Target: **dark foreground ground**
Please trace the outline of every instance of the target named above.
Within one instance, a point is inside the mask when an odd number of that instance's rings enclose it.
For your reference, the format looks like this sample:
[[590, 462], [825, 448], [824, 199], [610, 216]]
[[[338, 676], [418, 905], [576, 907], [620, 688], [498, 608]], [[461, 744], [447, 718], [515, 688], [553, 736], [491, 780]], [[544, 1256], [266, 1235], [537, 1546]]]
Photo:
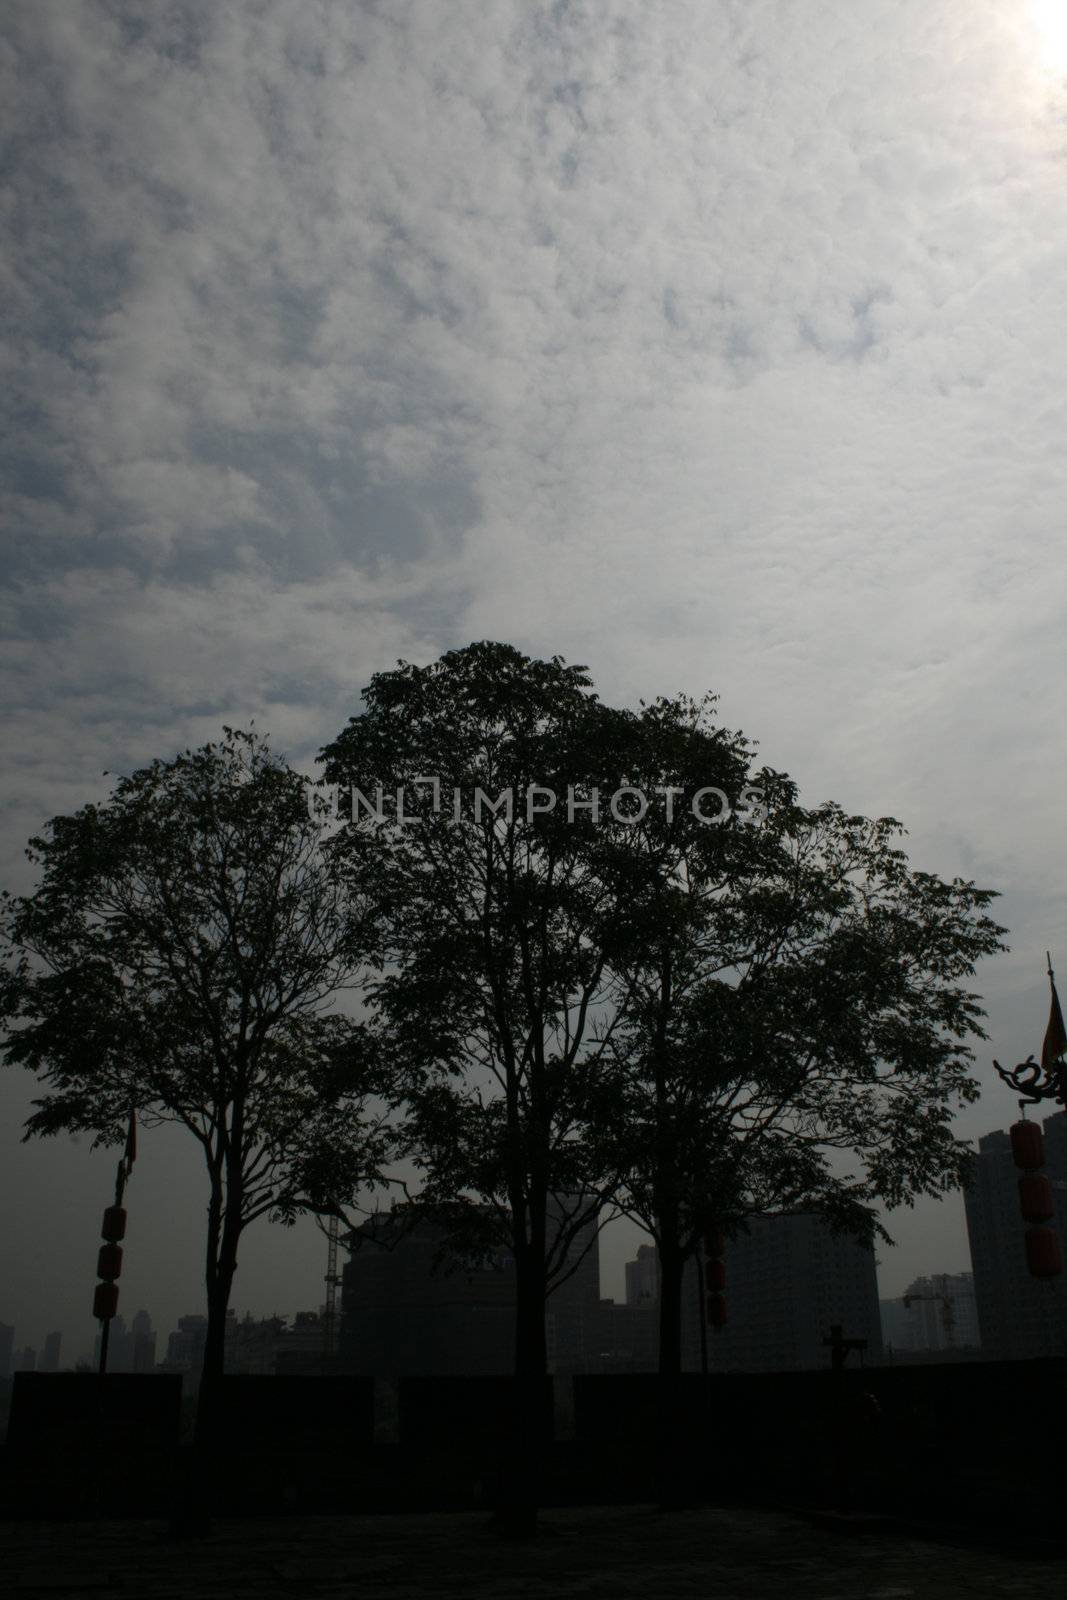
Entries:
[[1061, 1600], [1067, 1589], [1067, 1564], [999, 1551], [878, 1534], [829, 1532], [790, 1515], [760, 1511], [708, 1509], [663, 1514], [648, 1506], [559, 1509], [544, 1514], [542, 1537], [530, 1544], [508, 1545], [491, 1534], [484, 1513], [343, 1517], [297, 1517], [278, 1521], [220, 1520], [204, 1541], [173, 1541], [156, 1522], [0, 1523], [0, 1591], [11, 1597], [117, 1594], [152, 1600], [216, 1597], [347, 1597], [357, 1600], [405, 1600], [409, 1597], [617, 1597], [621, 1600], [670, 1600], [674, 1597], [847, 1600], [950, 1600], [1015, 1595], [1031, 1600]]

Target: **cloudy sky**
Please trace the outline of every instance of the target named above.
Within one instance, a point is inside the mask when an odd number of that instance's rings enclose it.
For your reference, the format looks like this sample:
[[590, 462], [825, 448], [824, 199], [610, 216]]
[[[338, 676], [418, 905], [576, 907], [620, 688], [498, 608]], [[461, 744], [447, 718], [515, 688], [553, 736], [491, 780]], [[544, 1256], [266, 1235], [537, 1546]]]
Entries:
[[[3, 359], [4, 883], [29, 888], [23, 843], [45, 818], [107, 793], [106, 777], [253, 718], [303, 765], [355, 710], [370, 673], [488, 636], [588, 664], [605, 699], [716, 689], [725, 724], [744, 728], [805, 795], [904, 820], [915, 865], [999, 889], [1013, 949], [979, 973], [993, 1036], [976, 1069], [990, 1090], [958, 1124], [968, 1138], [1007, 1123], [1015, 1107], [989, 1066], [1038, 1049], [1047, 1008], [1043, 950], [1067, 952], [1064, 858], [1064, 302], [1067, 285], [1067, 6], [1021, 0], [234, 0], [8, 0], [0, 52]], [[9, 1072], [0, 1081], [10, 1261], [0, 1311], [22, 1344], [62, 1325], [72, 1356], [89, 1342], [96, 1221], [114, 1165], [82, 1147], [18, 1145], [29, 1086]], [[194, 1151], [160, 1133], [141, 1142], [123, 1302], [164, 1324], [199, 1305], [203, 1203]], [[315, 1233], [260, 1228], [243, 1252], [235, 1303], [259, 1313], [317, 1304], [323, 1264]], [[883, 1253], [883, 1293], [898, 1293], [916, 1272], [968, 1267], [961, 1205], [956, 1200], [890, 1221], [900, 1245]], [[609, 1248], [605, 1292], [618, 1293], [623, 1240]]]

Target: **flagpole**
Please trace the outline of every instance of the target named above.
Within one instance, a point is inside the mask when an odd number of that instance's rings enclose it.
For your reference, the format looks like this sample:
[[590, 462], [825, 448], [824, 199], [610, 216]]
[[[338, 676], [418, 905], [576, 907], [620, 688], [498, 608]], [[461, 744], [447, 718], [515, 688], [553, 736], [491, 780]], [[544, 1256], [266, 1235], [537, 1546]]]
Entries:
[[1001, 1079], [1021, 1097], [1019, 1103], [1025, 1114], [1025, 1105], [1051, 1099], [1067, 1110], [1067, 1065], [1064, 1058], [1067, 1051], [1067, 1031], [1056, 987], [1050, 952], [1046, 951], [1047, 974], [1050, 982], [1050, 1005], [1049, 1018], [1041, 1048], [1040, 1061], [1036, 1061], [1033, 1054], [1010, 1069], [1005, 1069], [995, 1059], [993, 1065]]

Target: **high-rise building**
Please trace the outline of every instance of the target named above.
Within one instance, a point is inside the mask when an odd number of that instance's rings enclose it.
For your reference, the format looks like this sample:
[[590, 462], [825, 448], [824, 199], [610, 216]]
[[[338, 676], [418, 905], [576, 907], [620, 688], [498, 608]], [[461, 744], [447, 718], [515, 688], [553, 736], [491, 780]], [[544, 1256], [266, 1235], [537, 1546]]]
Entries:
[[[108, 1338], [107, 1371], [113, 1373], [128, 1373], [134, 1371], [134, 1334], [121, 1314], [116, 1314], [111, 1320]], [[99, 1365], [102, 1339], [98, 1332], [94, 1345], [94, 1369]]]
[[549, 1371], [562, 1374], [597, 1371], [600, 1367], [604, 1343], [604, 1318], [600, 1293], [599, 1218], [587, 1199], [575, 1195], [551, 1198], [548, 1224], [549, 1236], [574, 1231], [566, 1246], [559, 1275], [550, 1287], [546, 1303], [546, 1340]]
[[658, 1363], [659, 1303], [646, 1299], [636, 1305], [626, 1304], [620, 1305], [610, 1300], [601, 1301], [601, 1332], [598, 1362], [586, 1370], [613, 1373], [650, 1372], [656, 1370]]
[[513, 1367], [515, 1280], [513, 1258], [504, 1248], [463, 1256], [449, 1250], [444, 1229], [427, 1218], [419, 1218], [402, 1206], [357, 1228], [349, 1238], [350, 1255], [342, 1270], [340, 1357], [345, 1370], [385, 1377], [423, 1375], [507, 1374]]
[[0, 1322], [0, 1382], [10, 1377], [12, 1370], [14, 1327]]
[[981, 1344], [972, 1273], [924, 1275], [912, 1281], [902, 1297], [880, 1301], [883, 1342], [887, 1350], [902, 1354], [914, 1354], [974, 1350]]
[[[461, 1253], [449, 1247], [443, 1227], [401, 1206], [354, 1231], [350, 1239], [350, 1256], [342, 1271], [340, 1360], [346, 1370], [385, 1376], [421, 1375], [508, 1374], [515, 1368], [515, 1269], [512, 1254], [503, 1244]], [[590, 1215], [564, 1249], [561, 1271], [546, 1304], [546, 1340], [550, 1370], [568, 1372], [594, 1369], [604, 1334], [600, 1312], [597, 1218]], [[578, 1214], [570, 1197], [561, 1198], [549, 1223], [549, 1238], [568, 1228]]]
[[37, 1351], [32, 1347], [26, 1346], [21, 1350], [14, 1352], [12, 1363], [12, 1372], [32, 1372], [36, 1370], [37, 1362]]
[[[1067, 1348], [1067, 1275], [1044, 1280], [1032, 1277], [1027, 1266], [1024, 1237], [1027, 1225], [1021, 1214], [1018, 1190], [1019, 1169], [1014, 1164], [1008, 1132], [996, 1130], [980, 1138], [973, 1175], [964, 1195], [982, 1350], [991, 1359], [1020, 1359], [1063, 1354]], [[1043, 1120], [1046, 1162], [1045, 1171], [1051, 1182], [1055, 1212], [1051, 1225], [1058, 1232], [1062, 1252], [1067, 1246], [1067, 1113], [1061, 1112]]]
[[166, 1358], [162, 1365], [164, 1370], [191, 1375], [198, 1374], [202, 1366], [207, 1330], [207, 1317], [198, 1314], [184, 1316], [178, 1319], [178, 1328], [169, 1335]]
[[157, 1337], [152, 1325], [149, 1313], [142, 1309], [134, 1315], [131, 1326], [132, 1348], [131, 1352], [132, 1362], [131, 1370], [138, 1373], [153, 1372], [156, 1362], [156, 1347]]
[[43, 1347], [40, 1370], [44, 1372], [57, 1372], [59, 1368], [59, 1360], [61, 1340], [61, 1331], [54, 1331], [45, 1336]]
[[337, 1370], [336, 1360], [327, 1353], [324, 1307], [321, 1311], [305, 1311], [296, 1313], [291, 1326], [282, 1328], [276, 1341], [274, 1371], [279, 1374], [318, 1373]]
[[659, 1271], [657, 1250], [654, 1245], [645, 1244], [638, 1247], [636, 1259], [625, 1264], [626, 1304], [631, 1307], [656, 1305], [659, 1298]]
[[[846, 1338], [866, 1339], [865, 1362], [879, 1361], [882, 1350], [875, 1254], [850, 1235], [835, 1232], [818, 1213], [792, 1212], [750, 1217], [747, 1230], [727, 1243], [724, 1256], [728, 1318], [725, 1327], [706, 1329], [709, 1368], [717, 1370], [774, 1371], [817, 1369], [829, 1365], [829, 1353], [823, 1343], [833, 1325], [840, 1325]], [[687, 1263], [683, 1286], [683, 1366], [690, 1371], [700, 1369], [702, 1311], [695, 1260]]]
[[224, 1337], [224, 1366], [227, 1373], [269, 1375], [274, 1373], [279, 1342], [285, 1326], [285, 1318], [275, 1315], [263, 1318], [253, 1318], [250, 1312], [240, 1319], [235, 1313], [228, 1313]]

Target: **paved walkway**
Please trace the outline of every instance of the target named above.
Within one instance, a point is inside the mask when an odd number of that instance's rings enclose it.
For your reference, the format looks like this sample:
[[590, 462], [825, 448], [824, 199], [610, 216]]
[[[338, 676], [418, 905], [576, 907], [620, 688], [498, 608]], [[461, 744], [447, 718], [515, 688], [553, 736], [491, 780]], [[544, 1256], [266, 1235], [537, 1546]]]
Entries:
[[506, 1600], [666, 1600], [695, 1596], [725, 1600], [983, 1600], [987, 1597], [1019, 1596], [1021, 1600], [1061, 1600], [1067, 1589], [1067, 1563], [1029, 1560], [1007, 1554], [895, 1538], [827, 1532], [780, 1513], [715, 1509], [663, 1514], [641, 1506], [560, 1510], [544, 1513], [544, 1536], [527, 1545], [501, 1544], [480, 1514], [300, 1518], [270, 1522], [221, 1520], [205, 1541], [174, 1542], [159, 1523], [0, 1523], [0, 1587], [14, 1600], [35, 1596], [126, 1595], [142, 1600], [274, 1600], [282, 1596], [356, 1600], [423, 1600], [491, 1596]]

